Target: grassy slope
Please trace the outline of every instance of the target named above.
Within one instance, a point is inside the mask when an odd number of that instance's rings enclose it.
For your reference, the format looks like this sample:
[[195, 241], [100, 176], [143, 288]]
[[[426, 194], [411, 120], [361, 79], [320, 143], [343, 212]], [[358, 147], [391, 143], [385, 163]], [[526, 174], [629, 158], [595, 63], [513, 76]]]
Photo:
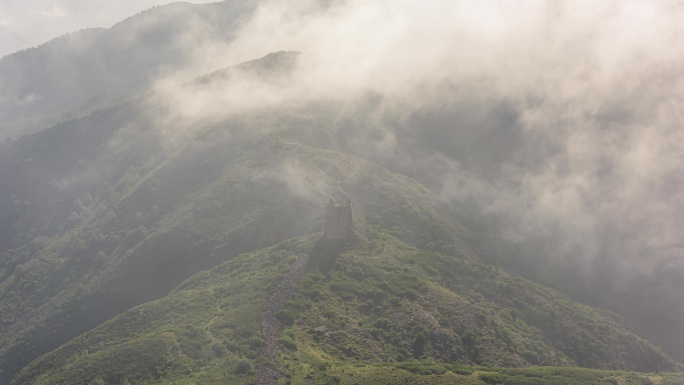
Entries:
[[[0, 153], [0, 231], [0, 383], [4, 383], [31, 360], [133, 306], [162, 297], [188, 277], [234, 256], [320, 229], [321, 206], [331, 196], [341, 199], [352, 196], [357, 209], [372, 222], [390, 228], [393, 234], [409, 242], [421, 242], [425, 247], [453, 254], [469, 254], [455, 227], [439, 215], [427, 190], [411, 180], [355, 158], [338, 153], [285, 143], [272, 134], [312, 124], [285, 111], [237, 117], [212, 126], [188, 127], [192, 137], [165, 138], [168, 133], [151, 120], [143, 97], [8, 143]], [[283, 56], [287, 66], [289, 54], [279, 54], [245, 65], [261, 75]], [[212, 86], [222, 75], [230, 79], [231, 70], [210, 75]]]
[[214, 265], [241, 252], [257, 249], [309, 231], [316, 221], [305, 211], [311, 203], [286, 194], [281, 184], [261, 191], [260, 186], [244, 182], [255, 176], [272, 173], [277, 170], [279, 159], [270, 160], [269, 155], [250, 150], [215, 157], [217, 163], [226, 162], [227, 167], [206, 167], [200, 175], [179, 176], [178, 168], [192, 167], [199, 161], [192, 148], [156, 166], [132, 171], [108, 191], [95, 192], [90, 199], [78, 199], [72, 220], [66, 221], [63, 231], [50, 237], [39, 237], [43, 245], [7, 252], [0, 287], [3, 311], [0, 320], [7, 327], [2, 334], [2, 352], [7, 362], [41, 352], [64, 336], [75, 336], [131, 306], [160, 297], [190, 275]]
[[[100, 379], [109, 384], [152, 384], [156, 383], [201, 384], [252, 383], [257, 362], [265, 363], [259, 352], [264, 342], [260, 335], [259, 318], [270, 291], [295, 259], [291, 252], [306, 252], [311, 255], [310, 270], [286, 308], [277, 316], [285, 327], [280, 340], [282, 351], [274, 365], [282, 373], [282, 383], [378, 383], [379, 379], [393, 383], [504, 383], [519, 384], [554, 383], [613, 383], [682, 383], [678, 376], [669, 374], [665, 382], [659, 376], [584, 369], [525, 368], [530, 365], [572, 365], [577, 363], [604, 369], [673, 369], [673, 363], [653, 346], [628, 331], [619, 322], [594, 309], [573, 302], [559, 294], [492, 267], [434, 252], [424, 252], [397, 239], [377, 227], [358, 220], [354, 245], [339, 253], [314, 242], [319, 234], [241, 256], [186, 281], [169, 296], [131, 310], [31, 363], [13, 383], [60, 384], [87, 384]], [[500, 366], [522, 367], [518, 369], [494, 369]], [[542, 382], [527, 377], [549, 377]]]
[[[159, 298], [192, 274], [211, 267], [239, 253], [258, 249], [297, 235], [309, 233], [319, 226], [324, 202], [330, 197], [353, 197], [358, 210], [377, 220], [398, 223], [392, 231], [410, 242], [420, 240], [433, 246], [458, 252], [454, 228], [438, 216], [427, 190], [410, 180], [358, 159], [338, 153], [278, 142], [263, 136], [244, 133], [245, 138], [236, 139], [239, 132], [221, 127], [207, 133], [191, 144], [170, 154], [150, 158], [124, 172], [118, 184], [104, 186], [81, 197], [71, 197], [73, 211], [59, 233], [38, 238], [42, 244], [6, 252], [0, 270], [0, 293], [2, 312], [0, 322], [7, 329], [1, 334], [0, 361], [7, 374], [19, 369], [29, 361], [132, 306]], [[199, 167], [203, 172], [189, 172]]]
[[[132, 309], [38, 360], [25, 369], [13, 382], [19, 384], [34, 380], [38, 383], [86, 384], [100, 377], [113, 384], [122, 383], [126, 380], [132, 383], [150, 383], [157, 379], [167, 380], [192, 378], [203, 383], [223, 383], [225, 373], [234, 367], [241, 358], [252, 360], [257, 359], [264, 342], [260, 335], [259, 318], [270, 289], [277, 283], [277, 277], [287, 271], [289, 264], [295, 260], [284, 247], [280, 250], [268, 249], [236, 258], [208, 272], [201, 273], [187, 281], [167, 297]], [[232, 376], [233, 383], [249, 383], [253, 378], [252, 373]]]
[[437, 362], [502, 366], [549, 365], [575, 365], [609, 369], [660, 370], [674, 367], [666, 356], [647, 342], [628, 331], [617, 317], [574, 302], [555, 292], [493, 267], [407, 246], [376, 227], [370, 226], [368, 239], [362, 238], [358, 246], [339, 255], [332, 269], [326, 274], [313, 273], [303, 282], [298, 296], [291, 301], [289, 310], [293, 319], [292, 332], [305, 347], [297, 351], [335, 360], [348, 359], [376, 362], [427, 358]]
[[[113, 137], [96, 138], [48, 157], [35, 149], [50, 142], [41, 134], [26, 140], [26, 151], [7, 159], [8, 174], [25, 175], [51, 164], [58, 166], [44, 200], [17, 201], [19, 209], [27, 211], [24, 238], [35, 240], [28, 246], [5, 251], [0, 268], [0, 324], [5, 330], [0, 337], [0, 379], [36, 357], [134, 305], [161, 297], [189, 276], [237, 255], [320, 229], [322, 205], [331, 195], [339, 199], [351, 197], [358, 215], [357, 244], [334, 261], [316, 249], [312, 265], [324, 273], [312, 273], [282, 319], [295, 321], [283, 336], [283, 344], [300, 349], [290, 358], [325, 357], [328, 362], [352, 362], [361, 359], [376, 363], [375, 370], [383, 372], [382, 363], [424, 358], [434, 362], [517, 366], [531, 364], [573, 364], [610, 368], [661, 369], [672, 365], [658, 350], [624, 329], [620, 320], [574, 303], [557, 294], [496, 269], [467, 262], [478, 259], [460, 238], [461, 229], [438, 212], [428, 190], [414, 181], [348, 155], [286, 142], [267, 132], [276, 125], [281, 137], [298, 143], [302, 136], [299, 119], [248, 117], [204, 130], [184, 145], [171, 149], [146, 137], [142, 117], [122, 129], [123, 117], [136, 115], [124, 105], [117, 111], [103, 112]], [[130, 375], [138, 382], [156, 378], [198, 378], [205, 371], [220, 378], [236, 378], [229, 367], [238, 359], [257, 360], [258, 336], [245, 334], [247, 349], [223, 337], [214, 344], [202, 336], [203, 323], [231, 317], [232, 312], [243, 313], [243, 307], [205, 309], [208, 299], [181, 290], [159, 302], [174, 301], [181, 307], [144, 311], [156, 315], [116, 336], [100, 330], [77, 338], [61, 349], [77, 346], [70, 354], [56, 358], [50, 353], [22, 374], [31, 378], [49, 372], [52, 380], [71, 377], [87, 382], [101, 375], [115, 383]], [[105, 174], [103, 185], [72, 187], [75, 169], [92, 161]], [[68, 142], [69, 137], [79, 138], [104, 119], [97, 116], [53, 129], [52, 135]], [[90, 148], [95, 155], [113, 139], [129, 143], [103, 158], [84, 158], [74, 154], [78, 148]], [[48, 180], [39, 180], [24, 191], [42, 191]], [[184, 338], [203, 343], [193, 354]], [[110, 363], [126, 373], [113, 374], [102, 368]], [[156, 329], [169, 316], [172, 321], [164, 333]], [[182, 327], [188, 330], [186, 338], [178, 323], [182, 317], [191, 317]], [[20, 171], [10, 165], [28, 156]], [[271, 283], [276, 275], [263, 278], [261, 289]], [[111, 342], [98, 346], [99, 337]]]

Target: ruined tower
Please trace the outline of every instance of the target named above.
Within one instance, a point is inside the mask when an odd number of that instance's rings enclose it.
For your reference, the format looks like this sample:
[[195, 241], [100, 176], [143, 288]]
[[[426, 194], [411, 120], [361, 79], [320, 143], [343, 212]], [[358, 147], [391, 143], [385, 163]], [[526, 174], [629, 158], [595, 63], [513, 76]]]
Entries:
[[326, 207], [325, 224], [325, 240], [344, 240], [348, 238], [349, 233], [353, 226], [353, 221], [351, 200], [348, 198], [345, 205], [336, 205], [331, 197]]

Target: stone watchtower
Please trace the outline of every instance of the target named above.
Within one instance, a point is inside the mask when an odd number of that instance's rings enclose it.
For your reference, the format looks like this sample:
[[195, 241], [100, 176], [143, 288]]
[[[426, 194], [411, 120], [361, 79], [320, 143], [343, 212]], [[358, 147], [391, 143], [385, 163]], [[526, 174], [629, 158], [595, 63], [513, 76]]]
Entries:
[[326, 207], [325, 224], [325, 232], [324, 236], [326, 240], [347, 240], [349, 233], [353, 226], [352, 207], [350, 198], [347, 200], [345, 205], [336, 205], [331, 197]]

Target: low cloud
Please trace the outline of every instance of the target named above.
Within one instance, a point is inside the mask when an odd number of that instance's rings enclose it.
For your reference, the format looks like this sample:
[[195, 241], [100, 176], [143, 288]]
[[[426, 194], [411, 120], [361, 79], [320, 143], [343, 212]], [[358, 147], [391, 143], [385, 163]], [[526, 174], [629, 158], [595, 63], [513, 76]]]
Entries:
[[[468, 203], [497, 221], [497, 231], [516, 241], [549, 236], [555, 240], [544, 258], [570, 261], [590, 280], [604, 279], [607, 271], [614, 277], [605, 283], [618, 293], [633, 282], [658, 279], [665, 270], [683, 268], [681, 233], [684, 226], [684, 155], [679, 146], [683, 142], [684, 52], [677, 48], [684, 31], [684, 4], [679, 1], [469, 1], [431, 1], [429, 5], [408, 0], [371, 2], [354, 0], [329, 2], [272, 0], [262, 3], [231, 40], [202, 41], [193, 48], [193, 72], [241, 62], [284, 50], [303, 52], [286, 77], [276, 81], [246, 76], [223, 87], [186, 89], [157, 101], [172, 107], [187, 127], [194, 122], [217, 122], [240, 114], [277, 109], [295, 111], [317, 120], [314, 105], [325, 118], [321, 125], [336, 130], [344, 140], [343, 149], [383, 163], [426, 182], [446, 202], [458, 208]], [[169, 77], [158, 84], [173, 84], [190, 77], [187, 71], [181, 76]]]
[[63, 18], [69, 16], [65, 9], [63, 9], [59, 4], [53, 3], [49, 9], [44, 9], [39, 11], [33, 10], [30, 12], [31, 14], [49, 18]]

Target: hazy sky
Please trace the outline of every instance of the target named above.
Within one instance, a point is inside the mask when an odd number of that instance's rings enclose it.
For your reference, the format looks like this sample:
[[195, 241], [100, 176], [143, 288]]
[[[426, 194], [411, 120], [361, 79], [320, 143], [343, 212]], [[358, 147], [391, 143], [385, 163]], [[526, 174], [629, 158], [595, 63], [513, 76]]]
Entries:
[[[0, 55], [43, 43], [51, 39], [80, 29], [94, 27], [109, 27], [127, 17], [154, 6], [173, 2], [169, 0], [119, 0], [115, 1], [97, 0], [0, 0]], [[216, 0], [186, 0], [191, 3], [210, 3]]]

